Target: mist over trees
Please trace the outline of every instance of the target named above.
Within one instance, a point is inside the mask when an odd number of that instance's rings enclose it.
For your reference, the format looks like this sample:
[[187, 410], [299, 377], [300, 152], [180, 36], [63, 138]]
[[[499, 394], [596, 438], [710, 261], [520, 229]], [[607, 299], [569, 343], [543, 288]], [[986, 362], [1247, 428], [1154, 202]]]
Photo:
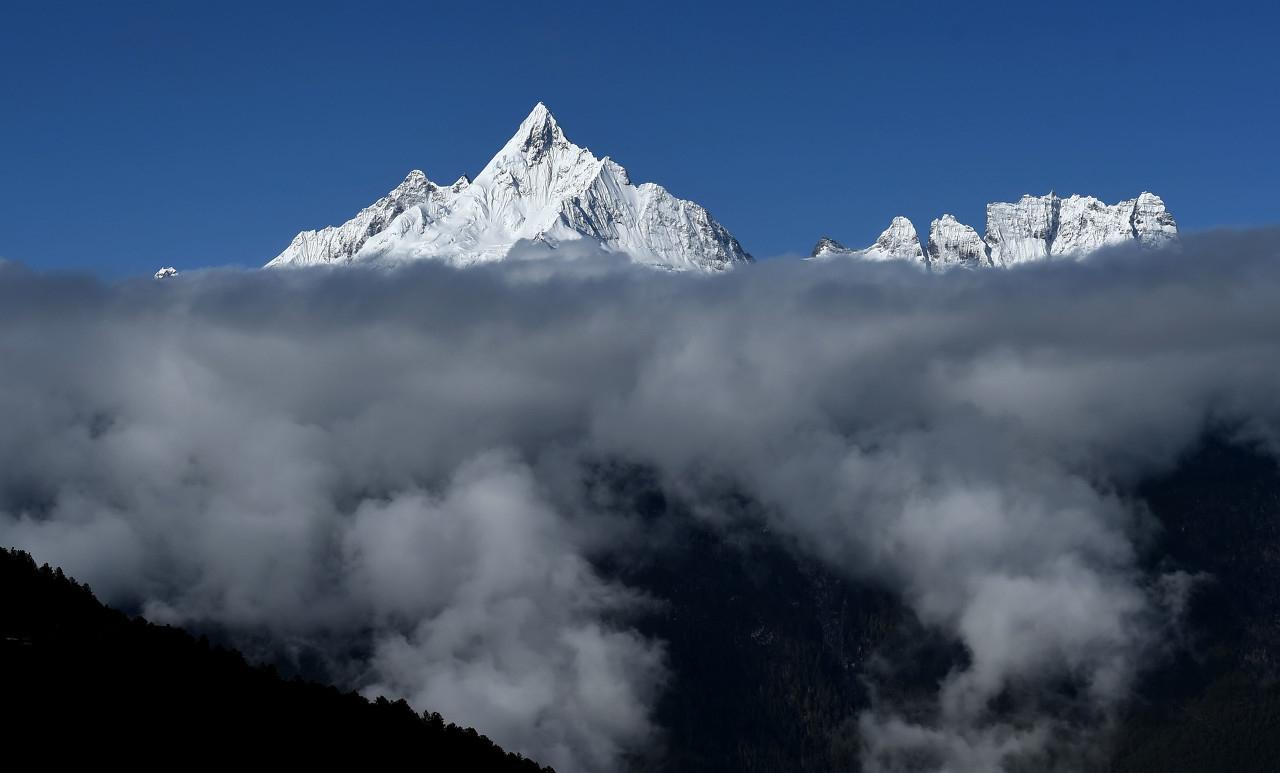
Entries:
[[416, 714], [404, 701], [372, 700], [328, 686], [281, 678], [272, 667], [252, 667], [237, 653], [168, 626], [158, 626], [100, 605], [90, 590], [49, 565], [38, 566], [27, 552], [0, 549], [0, 714], [9, 755], [39, 753], [51, 761], [139, 758], [154, 766], [235, 757], [318, 761], [361, 758], [431, 770], [551, 771], [520, 756], [506, 752], [473, 729], [446, 723], [439, 713]]

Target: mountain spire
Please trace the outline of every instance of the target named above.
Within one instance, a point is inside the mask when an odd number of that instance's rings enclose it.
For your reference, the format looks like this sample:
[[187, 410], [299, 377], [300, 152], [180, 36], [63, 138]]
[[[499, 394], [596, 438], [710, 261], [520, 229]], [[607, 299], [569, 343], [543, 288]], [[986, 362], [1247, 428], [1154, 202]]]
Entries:
[[397, 189], [343, 225], [299, 234], [269, 266], [357, 262], [399, 262], [427, 258], [464, 266], [503, 260], [515, 249], [553, 251], [571, 242], [585, 242], [607, 252], [624, 253], [632, 262], [673, 270], [719, 271], [753, 260], [727, 230], [696, 203], [679, 199], [656, 184], [633, 185], [624, 169], [607, 157], [599, 159], [588, 150], [570, 142], [545, 104], [537, 102], [515, 133], [472, 181], [462, 178], [450, 186], [434, 185], [418, 172], [411, 173]]
[[567, 141], [562, 130], [555, 118], [543, 102], [538, 102], [520, 125], [508, 146], [516, 146], [529, 157], [536, 157], [557, 142]]

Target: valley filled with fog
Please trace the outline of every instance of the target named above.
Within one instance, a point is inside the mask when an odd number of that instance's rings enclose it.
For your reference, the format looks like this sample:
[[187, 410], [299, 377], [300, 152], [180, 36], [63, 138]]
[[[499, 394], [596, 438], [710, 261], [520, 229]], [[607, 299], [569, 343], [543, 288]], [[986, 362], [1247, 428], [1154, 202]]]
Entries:
[[[104, 601], [156, 620], [216, 632], [252, 655], [475, 725], [503, 745], [569, 772], [656, 764], [674, 736], [662, 701], [691, 679], [671, 626], [646, 624], [678, 609], [733, 609], [735, 594], [803, 592], [815, 630], [835, 631], [821, 588], [893, 620], [902, 637], [868, 636], [865, 651], [842, 657], [849, 688], [843, 732], [863, 770], [974, 770], [1021, 764], [1041, 769], [1091, 764], [1144, 673], [1179, 655], [1188, 600], [1209, 577], [1150, 554], [1162, 528], [1137, 496], [1143, 482], [1173, 472], [1210, 436], [1268, 455], [1280, 450], [1280, 233], [1259, 230], [1191, 235], [1167, 250], [1115, 247], [1081, 262], [1048, 261], [1005, 271], [928, 273], [906, 263], [769, 261], [713, 276], [655, 272], [580, 246], [466, 270], [421, 262], [396, 269], [332, 268], [276, 272], [210, 270], [159, 281], [106, 281], [0, 264], [0, 539], [87, 581]], [[727, 650], [785, 641], [784, 616], [752, 622]], [[908, 692], [893, 682], [915, 655], [908, 639], [942, 660]], [[723, 595], [680, 601], [703, 570], [727, 582]], [[751, 585], [752, 561], [703, 557], [756, 555], [776, 580]]]

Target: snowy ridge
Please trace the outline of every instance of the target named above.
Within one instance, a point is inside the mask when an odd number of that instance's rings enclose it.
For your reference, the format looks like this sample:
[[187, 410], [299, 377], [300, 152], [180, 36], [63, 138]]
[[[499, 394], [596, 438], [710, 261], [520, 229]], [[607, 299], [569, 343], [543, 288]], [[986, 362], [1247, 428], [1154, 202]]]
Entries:
[[396, 189], [340, 226], [300, 233], [267, 267], [356, 262], [396, 263], [430, 258], [461, 267], [503, 260], [518, 243], [526, 241], [553, 247], [586, 239], [608, 251], [624, 253], [637, 263], [673, 270], [718, 271], [752, 260], [733, 236], [698, 204], [676, 198], [657, 184], [632, 185], [625, 169], [608, 157], [600, 158], [569, 141], [549, 109], [539, 102], [515, 133], [472, 182], [463, 178], [450, 187], [437, 186], [416, 170]]
[[931, 222], [927, 247], [921, 254], [915, 230], [908, 219], [898, 216], [874, 244], [862, 250], [849, 249], [826, 237], [815, 248], [812, 258], [845, 257], [876, 260], [901, 259], [924, 264], [935, 271], [953, 268], [1004, 267], [1061, 256], [1079, 259], [1099, 249], [1132, 241], [1151, 247], [1161, 247], [1177, 239], [1177, 224], [1160, 197], [1145, 191], [1136, 198], [1109, 205], [1093, 197], [1074, 195], [1064, 199], [1051, 192], [1044, 196], [1023, 195], [1017, 202], [995, 202], [988, 204], [985, 236], [947, 214]]
[[1109, 205], [1093, 197], [1074, 195], [1062, 200], [1052, 192], [1045, 196], [1024, 195], [1017, 203], [992, 203], [987, 206], [987, 229], [985, 239], [993, 265], [1008, 266], [1052, 256], [1083, 256], [1100, 248], [1133, 241], [1155, 248], [1176, 239], [1176, 223], [1159, 196], [1146, 192], [1133, 199]]
[[[353, 257], [370, 237], [385, 229], [391, 220], [409, 208], [430, 202], [443, 206], [448, 196], [419, 170], [412, 170], [403, 182], [385, 196], [359, 212], [354, 218], [339, 226], [329, 226], [319, 230], [310, 230], [299, 233], [282, 253], [267, 264], [268, 268], [286, 265], [311, 265], [345, 261]], [[465, 178], [453, 186], [465, 185]]]

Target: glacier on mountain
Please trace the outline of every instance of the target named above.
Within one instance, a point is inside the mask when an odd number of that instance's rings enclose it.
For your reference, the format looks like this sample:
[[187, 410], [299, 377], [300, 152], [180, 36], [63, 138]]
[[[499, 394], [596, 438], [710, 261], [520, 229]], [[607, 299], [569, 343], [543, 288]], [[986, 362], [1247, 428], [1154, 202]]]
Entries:
[[573, 241], [590, 240], [609, 252], [625, 253], [634, 262], [670, 270], [717, 271], [754, 260], [728, 231], [696, 203], [677, 198], [656, 183], [632, 184], [624, 168], [608, 157], [600, 158], [569, 141], [550, 111], [540, 102], [520, 125], [516, 133], [473, 180], [462, 178], [450, 186], [439, 186], [415, 169], [398, 187], [342, 225], [299, 233], [285, 250], [266, 265], [274, 267], [360, 262], [392, 263], [433, 258], [460, 267], [503, 260], [518, 242], [528, 241], [554, 248]]
[[1093, 197], [1074, 195], [1062, 199], [1052, 192], [1044, 196], [1023, 195], [1017, 202], [994, 202], [986, 205], [987, 223], [984, 236], [947, 214], [931, 222], [928, 244], [921, 256], [915, 230], [907, 219], [899, 216], [872, 246], [861, 250], [849, 249], [826, 237], [814, 248], [813, 258], [901, 259], [924, 264], [935, 271], [953, 268], [1007, 267], [1057, 256], [1081, 258], [1101, 248], [1134, 241], [1148, 247], [1161, 247], [1177, 239], [1177, 224], [1160, 197], [1145, 191], [1136, 198], [1109, 205]]

